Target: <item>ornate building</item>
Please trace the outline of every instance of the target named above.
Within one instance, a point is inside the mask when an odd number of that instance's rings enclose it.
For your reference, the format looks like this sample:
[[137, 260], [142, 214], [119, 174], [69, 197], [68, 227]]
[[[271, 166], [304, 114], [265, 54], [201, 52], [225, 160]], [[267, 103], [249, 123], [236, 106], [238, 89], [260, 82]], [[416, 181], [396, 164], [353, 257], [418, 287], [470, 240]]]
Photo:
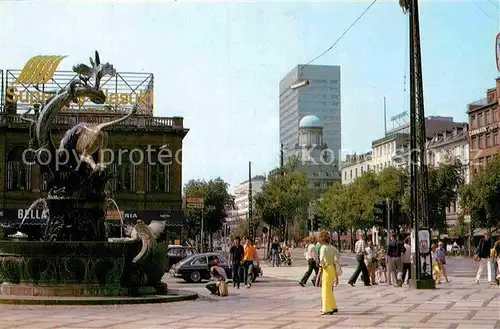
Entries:
[[[108, 219], [117, 221], [142, 219], [148, 222], [152, 220], [167, 220], [167, 225], [180, 227], [183, 220], [181, 188], [182, 190], [182, 142], [189, 130], [183, 127], [183, 117], [154, 117], [153, 112], [153, 75], [140, 73], [134, 74], [116, 74], [105, 91], [106, 101], [105, 105], [97, 106], [84, 99], [72, 104], [56, 116], [52, 132], [54, 141], [57, 145], [66, 130], [81, 122], [97, 124], [114, 120], [123, 116], [135, 106], [139, 107], [137, 114], [115, 126], [107, 127], [108, 139], [108, 149], [105, 153], [111, 178], [108, 184], [108, 189], [113, 200], [109, 200]], [[0, 199], [0, 221], [11, 224], [21, 221], [32, 202], [46, 195], [47, 189], [46, 179], [40, 172], [38, 165], [28, 163], [26, 155], [30, 145], [29, 123], [22, 120], [21, 115], [46, 100], [55, 91], [47, 91], [52, 87], [69, 83], [72, 72], [56, 72], [50, 81], [41, 86], [27, 83], [19, 83], [21, 72], [9, 69], [1, 81], [0, 126], [0, 191], [2, 195]], [[42, 219], [42, 209], [34, 209], [26, 215], [26, 224], [38, 224]]]
[[334, 150], [330, 149], [323, 139], [323, 127], [319, 118], [313, 115], [309, 115], [302, 118], [299, 123], [299, 129], [298, 142], [295, 146], [295, 155], [298, 159], [297, 171], [306, 173], [308, 178], [309, 184], [315, 189], [321, 192], [325, 192], [332, 183], [340, 181], [340, 173], [337, 164], [337, 155]]

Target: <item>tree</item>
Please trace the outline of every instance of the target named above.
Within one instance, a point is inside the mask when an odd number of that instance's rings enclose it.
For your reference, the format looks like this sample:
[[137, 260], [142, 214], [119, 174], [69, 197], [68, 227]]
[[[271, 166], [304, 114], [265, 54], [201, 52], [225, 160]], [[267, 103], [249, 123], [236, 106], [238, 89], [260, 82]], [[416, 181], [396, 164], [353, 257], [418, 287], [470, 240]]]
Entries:
[[475, 174], [469, 184], [463, 186], [460, 192], [461, 206], [470, 216], [472, 229], [477, 227], [487, 229], [494, 232], [500, 229], [500, 158], [495, 157], [492, 161], [488, 162], [483, 170]]
[[234, 200], [228, 191], [229, 184], [220, 178], [216, 178], [207, 182], [203, 180], [191, 180], [184, 186], [185, 196], [204, 196], [204, 209], [198, 209], [185, 208], [185, 214], [188, 219], [185, 226], [188, 237], [194, 238], [201, 230], [201, 221], [203, 212], [203, 224], [204, 236], [210, 236], [210, 248], [213, 244], [213, 234], [221, 229], [227, 215], [227, 208], [234, 206]]
[[428, 191], [429, 217], [429, 227], [440, 232], [447, 232], [446, 208], [458, 200], [459, 190], [463, 183], [462, 170], [463, 166], [459, 159], [455, 159], [442, 164], [437, 167], [433, 167], [429, 168]]
[[348, 185], [342, 185], [341, 183], [337, 183], [331, 185], [321, 199], [317, 202], [315, 211], [320, 215], [323, 220], [322, 225], [325, 228], [329, 228], [337, 232], [338, 238], [338, 246], [341, 247], [340, 239], [340, 235], [347, 232], [350, 227], [350, 223], [354, 216], [351, 210], [351, 203], [350, 201], [351, 195], [348, 194], [351, 192]]
[[254, 210], [257, 216], [265, 223], [272, 227], [283, 224], [282, 220], [288, 223], [290, 229], [298, 218], [306, 216], [310, 201], [312, 201], [314, 194], [308, 183], [306, 173], [296, 172], [297, 164], [297, 160], [293, 158], [283, 167], [270, 171], [266, 184], [262, 187], [262, 191], [254, 197]]
[[[446, 208], [458, 200], [460, 188], [463, 184], [463, 166], [459, 159], [453, 158], [449, 158], [438, 166], [428, 168], [428, 193], [427, 197], [429, 228], [441, 232], [447, 232]], [[410, 187], [408, 185], [402, 198], [402, 209], [407, 215], [411, 217], [411, 208]]]

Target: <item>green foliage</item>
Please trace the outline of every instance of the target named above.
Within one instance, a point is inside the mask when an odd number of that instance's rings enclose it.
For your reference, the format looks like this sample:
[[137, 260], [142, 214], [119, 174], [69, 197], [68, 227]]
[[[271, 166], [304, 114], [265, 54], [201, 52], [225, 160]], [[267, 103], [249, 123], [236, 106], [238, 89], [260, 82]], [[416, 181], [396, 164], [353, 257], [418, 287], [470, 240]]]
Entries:
[[[379, 173], [369, 172], [365, 173], [351, 184], [347, 185], [338, 184], [331, 186], [317, 206], [317, 211], [324, 219], [326, 227], [344, 231], [351, 228], [356, 229], [367, 230], [375, 225], [379, 225], [385, 228], [386, 224], [382, 214], [377, 215], [380, 211], [377, 206], [385, 204], [387, 199], [391, 200], [395, 206], [403, 212], [410, 213], [410, 192], [408, 184], [409, 176], [407, 171], [392, 167], [388, 167]], [[428, 201], [434, 229], [445, 229], [445, 211], [447, 206], [457, 200], [459, 187], [462, 183], [462, 164], [458, 161], [454, 161], [429, 170], [429, 194]], [[402, 214], [397, 213], [397, 226], [405, 224], [402, 220]]]
[[468, 185], [464, 185], [460, 191], [461, 201], [461, 205], [469, 214], [471, 218], [471, 226], [484, 228], [495, 231], [500, 229], [500, 158], [496, 157], [488, 163], [483, 171], [476, 173], [471, 181]]
[[429, 216], [429, 225], [431, 228], [440, 232], [446, 232], [447, 228], [446, 221], [446, 208], [458, 199], [458, 192], [463, 183], [462, 168], [464, 167], [458, 159], [441, 165], [438, 167], [430, 167], [428, 173], [428, 194]]
[[185, 196], [204, 196], [205, 203], [204, 209], [195, 209], [185, 208], [186, 222], [185, 227], [188, 237], [194, 237], [200, 233], [202, 212], [203, 210], [204, 224], [204, 231], [211, 234], [221, 229], [227, 215], [227, 209], [234, 205], [233, 197], [229, 194], [228, 190], [229, 184], [220, 178], [208, 181], [202, 180], [191, 180], [185, 185], [184, 190]]
[[280, 223], [280, 217], [291, 224], [299, 219], [307, 216], [308, 203], [313, 200], [313, 190], [308, 186], [307, 175], [304, 173], [296, 172], [297, 163], [297, 159], [292, 159], [282, 168], [276, 169], [270, 172], [266, 183], [263, 187], [261, 192], [254, 197], [254, 213], [262, 222], [277, 227]]

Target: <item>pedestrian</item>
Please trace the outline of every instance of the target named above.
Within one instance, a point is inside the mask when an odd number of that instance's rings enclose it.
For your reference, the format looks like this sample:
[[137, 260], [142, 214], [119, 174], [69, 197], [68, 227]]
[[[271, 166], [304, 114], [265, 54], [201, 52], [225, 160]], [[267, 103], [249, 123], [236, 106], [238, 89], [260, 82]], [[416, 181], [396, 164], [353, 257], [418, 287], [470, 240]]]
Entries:
[[437, 254], [437, 246], [434, 244], [432, 244], [431, 247], [431, 257], [433, 265], [433, 272], [436, 284], [441, 284], [441, 270], [438, 263]]
[[339, 280], [337, 271], [336, 270], [337, 265], [340, 258], [340, 254], [337, 249], [330, 244], [328, 232], [324, 231], [319, 234], [318, 241], [321, 243], [319, 260], [321, 277], [322, 282], [321, 286], [322, 310], [321, 315], [327, 315], [337, 313], [338, 311], [334, 295], [334, 285], [338, 285]]
[[[320, 261], [319, 259], [321, 244], [316, 238], [316, 243], [314, 246], [314, 250], [316, 265], [317, 266], [315, 275], [311, 281], [312, 281], [313, 286], [320, 286], [321, 279], [319, 276], [320, 272], [319, 271], [319, 263]], [[316, 284], [317, 281], [320, 284]]]
[[[489, 269], [490, 269], [491, 264], [489, 261], [492, 244], [490, 239], [490, 235], [487, 230], [484, 234], [484, 238], [481, 238], [478, 245], [476, 249], [475, 260], [479, 262], [479, 265], [475, 280], [476, 284], [479, 284], [479, 281], [485, 269], [488, 268], [488, 273], [490, 273]], [[490, 283], [493, 278], [489, 278]]]
[[279, 252], [280, 246], [276, 237], [274, 237], [273, 242], [271, 245], [271, 258], [273, 268], [275, 266], [279, 267]]
[[437, 264], [438, 264], [440, 271], [440, 272], [445, 279], [447, 283], [451, 281], [447, 278], [446, 265], [446, 252], [444, 246], [444, 244], [441, 240], [438, 244], [438, 247], [436, 251]]
[[313, 271], [315, 272], [315, 276], [317, 275], [318, 271], [318, 267], [316, 262], [316, 258], [314, 249], [316, 240], [314, 237], [311, 237], [309, 242], [307, 246], [306, 247], [306, 251], [304, 255], [308, 263], [308, 268], [303, 277], [299, 283], [302, 287], [305, 287], [306, 283]]
[[365, 259], [365, 264], [367, 268], [369, 275], [370, 280], [372, 285], [377, 285], [375, 277], [376, 268], [377, 264], [377, 253], [376, 248], [373, 247], [372, 241], [368, 241], [366, 250], [365, 251], [366, 256]]
[[497, 267], [496, 278], [495, 276], [496, 282], [499, 286], [500, 284], [500, 236], [499, 236], [493, 247], [494, 251], [493, 252], [494, 259], [496, 259]]
[[370, 280], [368, 270], [364, 261], [365, 257], [366, 249], [367, 245], [363, 238], [363, 234], [360, 232], [359, 238], [355, 245], [355, 250], [357, 263], [357, 267], [355, 271], [348, 282], [353, 288], [361, 272], [363, 275], [364, 286], [370, 286]]
[[244, 249], [240, 242], [240, 238], [238, 235], [233, 241], [233, 245], [230, 250], [229, 255], [229, 264], [231, 267], [232, 271], [233, 289], [235, 286], [238, 290], [240, 287], [240, 283], [242, 278], [240, 276], [240, 265], [243, 260]]
[[247, 238], [245, 244], [242, 265], [243, 265], [245, 288], [251, 288], [252, 279], [253, 273], [253, 264], [255, 260], [260, 267], [260, 261], [258, 255], [257, 249], [253, 246], [253, 242], [251, 238]]
[[394, 234], [392, 231], [389, 238], [390, 240], [388, 245], [387, 254], [388, 262], [387, 260], [388, 282], [390, 286], [395, 280], [397, 286], [400, 287], [402, 286], [402, 270], [403, 264], [401, 258], [401, 256], [406, 250], [403, 243], [398, 240], [394, 238]]
[[409, 281], [411, 277], [412, 259], [412, 254], [410, 242], [411, 237], [409, 235], [404, 241], [405, 252], [402, 254], [403, 268], [403, 274], [402, 279], [403, 283], [406, 281], [409, 286]]
[[217, 256], [212, 260], [212, 265], [210, 269], [211, 278], [209, 283], [205, 286], [211, 293], [211, 295], [216, 295], [224, 297], [227, 296], [227, 286], [225, 286], [227, 283], [227, 276], [225, 270], [220, 266], [220, 262]]

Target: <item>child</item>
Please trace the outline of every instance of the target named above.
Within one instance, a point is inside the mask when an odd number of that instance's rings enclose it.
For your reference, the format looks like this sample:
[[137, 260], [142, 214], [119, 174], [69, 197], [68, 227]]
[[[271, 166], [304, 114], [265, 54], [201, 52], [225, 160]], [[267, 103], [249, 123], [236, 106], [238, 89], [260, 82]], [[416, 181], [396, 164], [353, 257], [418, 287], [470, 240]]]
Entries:
[[386, 255], [382, 247], [379, 248], [378, 256], [379, 254], [378, 261], [378, 268], [376, 274], [376, 279], [379, 283], [383, 283], [387, 282], [387, 272], [386, 259]]
[[432, 244], [431, 249], [431, 254], [433, 266], [433, 273], [437, 284], [441, 284], [441, 270], [438, 261], [437, 252], [437, 246], [434, 244]]

